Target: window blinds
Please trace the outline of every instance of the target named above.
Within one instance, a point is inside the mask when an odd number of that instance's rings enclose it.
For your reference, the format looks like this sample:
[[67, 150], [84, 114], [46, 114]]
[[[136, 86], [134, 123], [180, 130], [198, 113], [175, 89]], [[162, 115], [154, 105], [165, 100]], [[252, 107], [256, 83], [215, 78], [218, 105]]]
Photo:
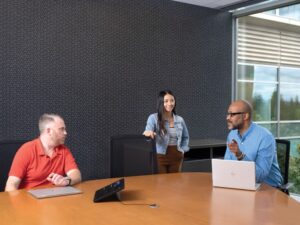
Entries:
[[269, 27], [264, 27], [260, 25], [246, 24], [238, 24], [238, 62], [241, 63], [241, 62], [248, 63], [281, 66], [296, 67], [300, 67], [300, 26], [298, 29], [299, 33], [294, 32], [290, 32], [284, 31]]

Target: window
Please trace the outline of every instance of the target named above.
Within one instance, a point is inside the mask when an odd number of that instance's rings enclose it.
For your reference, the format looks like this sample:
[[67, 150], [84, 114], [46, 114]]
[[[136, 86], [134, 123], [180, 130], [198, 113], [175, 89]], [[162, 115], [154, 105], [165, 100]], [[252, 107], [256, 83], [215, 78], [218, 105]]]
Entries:
[[277, 94], [277, 68], [275, 67], [256, 65], [239, 64], [238, 69], [237, 78], [238, 76], [237, 85], [237, 99], [245, 99], [252, 103], [254, 111], [253, 116], [254, 121], [277, 121], [277, 100], [276, 102]]
[[[236, 99], [245, 99], [252, 103], [254, 111], [253, 116], [254, 121], [270, 130], [275, 137], [279, 138], [283, 138], [291, 140], [291, 147], [289, 177], [290, 181], [295, 184], [292, 192], [300, 194], [300, 4], [273, 10], [266, 12], [267, 18], [260, 14], [252, 15], [239, 18], [237, 25], [237, 46], [236, 95]], [[298, 20], [298, 23], [287, 23], [287, 19]], [[275, 20], [272, 20], [270, 15], [279, 17]], [[278, 18], [283, 18], [282, 21]]]

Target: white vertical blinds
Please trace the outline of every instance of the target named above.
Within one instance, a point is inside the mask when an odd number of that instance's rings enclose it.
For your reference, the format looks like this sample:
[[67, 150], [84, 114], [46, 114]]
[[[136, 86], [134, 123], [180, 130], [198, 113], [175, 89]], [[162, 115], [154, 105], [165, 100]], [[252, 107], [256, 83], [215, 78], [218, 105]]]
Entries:
[[241, 63], [241, 62], [248, 63], [281, 66], [300, 67], [300, 28], [298, 29], [299, 33], [295, 33], [279, 30], [274, 29], [276, 28], [264, 27], [259, 25], [247, 24], [238, 24], [238, 62]]

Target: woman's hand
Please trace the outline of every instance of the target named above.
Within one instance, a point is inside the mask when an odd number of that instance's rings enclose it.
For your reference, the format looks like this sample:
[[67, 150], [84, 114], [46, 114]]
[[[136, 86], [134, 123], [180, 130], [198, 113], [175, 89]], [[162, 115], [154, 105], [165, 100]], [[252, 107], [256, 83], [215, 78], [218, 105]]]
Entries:
[[155, 138], [156, 134], [154, 131], [144, 131], [143, 135], [147, 137], [151, 137], [153, 140]]

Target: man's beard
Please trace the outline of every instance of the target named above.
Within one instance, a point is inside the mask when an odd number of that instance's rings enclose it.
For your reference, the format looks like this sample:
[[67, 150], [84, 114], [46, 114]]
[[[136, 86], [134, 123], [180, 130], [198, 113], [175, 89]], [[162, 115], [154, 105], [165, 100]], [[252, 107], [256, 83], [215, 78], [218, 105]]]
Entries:
[[242, 128], [242, 124], [241, 123], [233, 125], [235, 124], [231, 123], [228, 123], [230, 124], [232, 128], [229, 129], [232, 130], [237, 130], [238, 128], [238, 130]]

